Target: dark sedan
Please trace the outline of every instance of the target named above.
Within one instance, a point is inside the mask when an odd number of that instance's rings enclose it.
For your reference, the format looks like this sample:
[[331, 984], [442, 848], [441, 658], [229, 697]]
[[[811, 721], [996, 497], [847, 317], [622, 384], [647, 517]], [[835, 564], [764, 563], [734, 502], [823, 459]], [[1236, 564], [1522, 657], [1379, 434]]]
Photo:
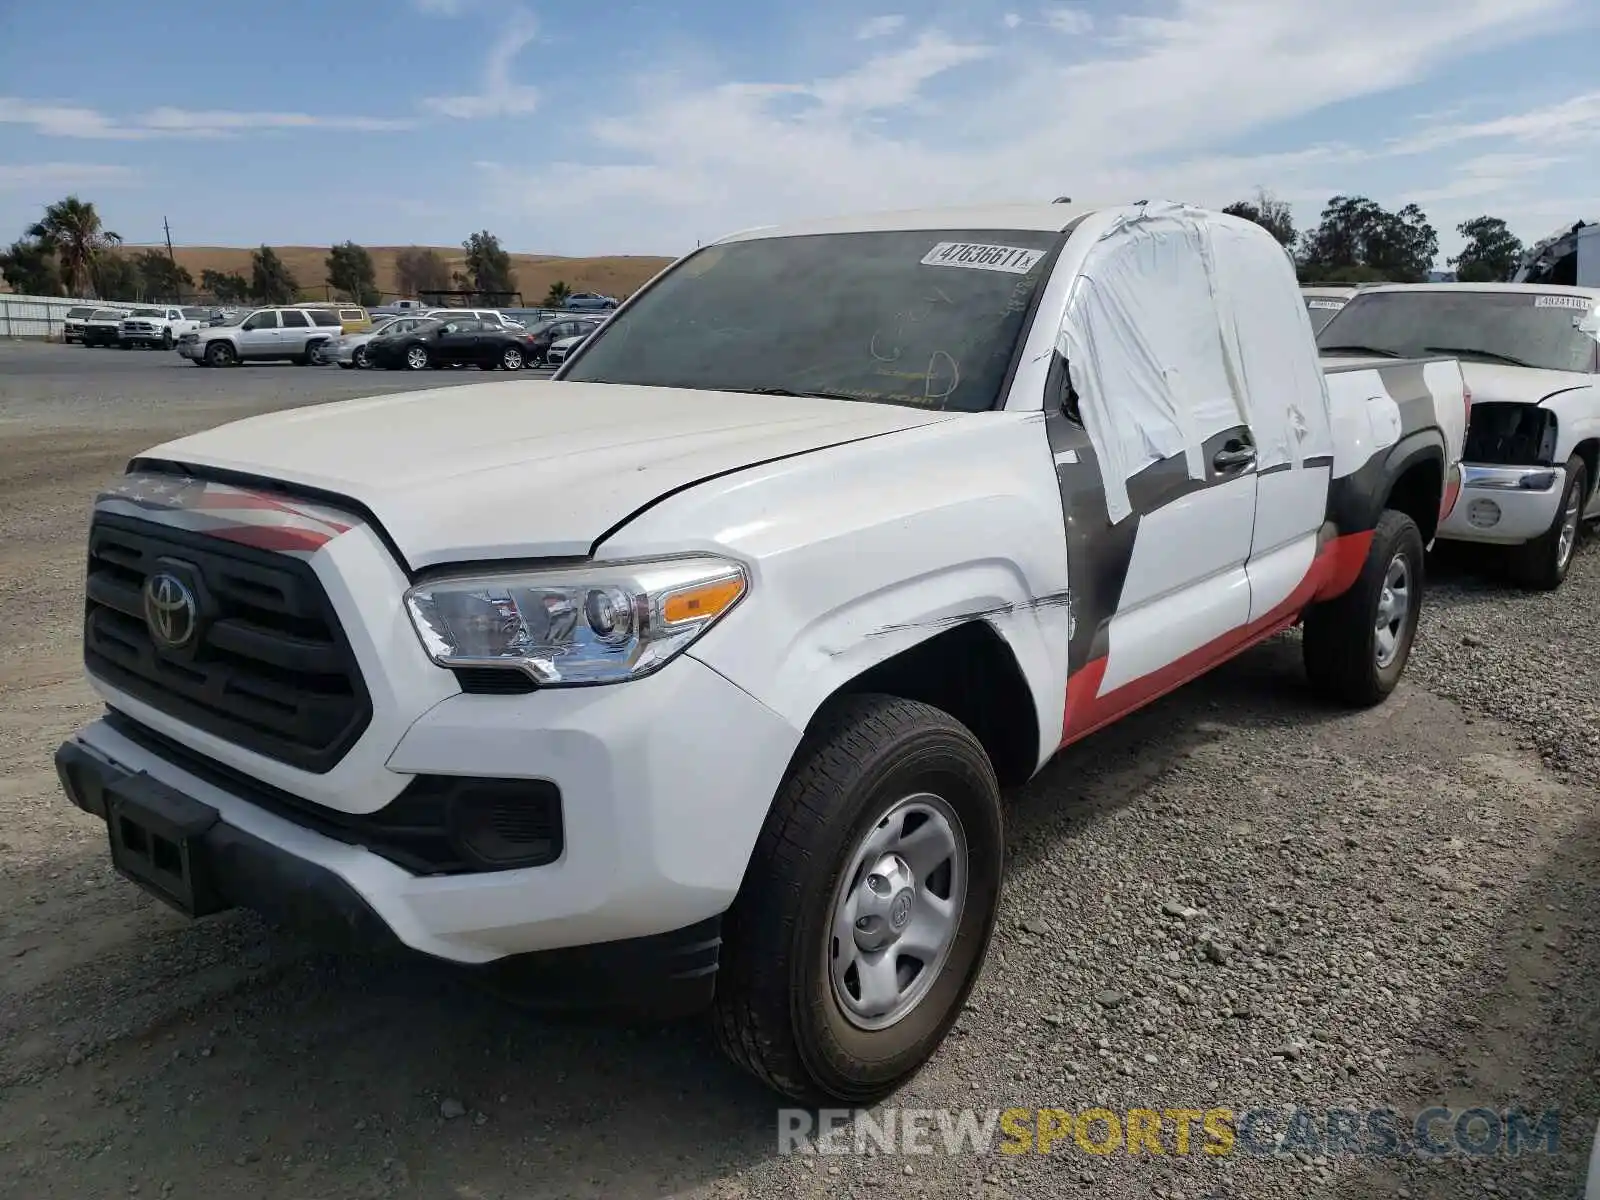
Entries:
[[529, 329], [531, 361], [539, 364], [547, 359], [551, 347], [554, 343], [565, 339], [590, 333], [603, 322], [603, 318], [597, 317], [574, 316], [551, 319], [536, 324]]
[[534, 360], [530, 334], [522, 330], [510, 330], [472, 318], [454, 318], [446, 320], [432, 320], [400, 334], [374, 337], [366, 346], [368, 364], [376, 368], [417, 370], [472, 365], [485, 369], [519, 370]]

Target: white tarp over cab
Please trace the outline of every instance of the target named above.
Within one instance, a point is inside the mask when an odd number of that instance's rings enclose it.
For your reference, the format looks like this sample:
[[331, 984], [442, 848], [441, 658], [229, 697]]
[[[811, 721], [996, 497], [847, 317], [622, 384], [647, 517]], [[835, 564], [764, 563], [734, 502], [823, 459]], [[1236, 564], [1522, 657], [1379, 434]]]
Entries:
[[1257, 470], [1286, 465], [1299, 470], [1307, 457], [1332, 454], [1325, 388], [1310, 323], [1291, 264], [1279, 242], [1253, 222], [1167, 202], [1149, 202], [1118, 212], [1087, 251], [1070, 296], [1057, 345], [1067, 359], [1087, 433], [1102, 464], [1110, 518], [1114, 523], [1131, 514], [1126, 481], [1151, 464], [1166, 458], [1184, 457], [1191, 478], [1204, 479], [1210, 469], [1201, 452], [1207, 438], [1248, 423], [1257, 444]]

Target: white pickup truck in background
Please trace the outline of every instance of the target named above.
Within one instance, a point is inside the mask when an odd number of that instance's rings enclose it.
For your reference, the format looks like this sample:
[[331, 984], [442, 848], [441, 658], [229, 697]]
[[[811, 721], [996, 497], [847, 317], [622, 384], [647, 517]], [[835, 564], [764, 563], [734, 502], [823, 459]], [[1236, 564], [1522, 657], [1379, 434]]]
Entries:
[[119, 344], [124, 350], [136, 347], [173, 349], [183, 334], [198, 331], [209, 319], [209, 310], [202, 308], [186, 309], [174, 306], [143, 306], [132, 309], [121, 323], [119, 330]]
[[1319, 335], [1320, 350], [1331, 362], [1445, 353], [1459, 357], [1473, 400], [1460, 500], [1438, 531], [1440, 539], [1499, 549], [1501, 562], [1523, 586], [1544, 590], [1557, 588], [1566, 577], [1583, 524], [1600, 516], [1600, 287], [1458, 283], [1370, 288], [1358, 292]]
[[1322, 367], [1290, 264], [1258, 225], [1175, 204], [1099, 209], [1053, 205], [884, 214], [745, 232], [693, 252], [631, 298], [546, 382], [518, 381], [394, 395], [260, 416], [148, 450], [97, 501], [89, 536], [84, 660], [108, 711], [61, 746], [56, 765], [71, 801], [109, 823], [115, 866], [178, 909], [197, 916], [240, 905], [360, 944], [402, 944], [556, 1004], [712, 1011], [723, 1047], [779, 1092], [865, 1103], [896, 1088], [940, 1045], [981, 969], [999, 908], [1005, 845], [1000, 788], [1028, 780], [1066, 746], [1298, 622], [1311, 686], [1350, 706], [1382, 702], [1403, 673], [1422, 604], [1424, 548], [1454, 500], [1468, 406], [1459, 366], [1449, 359]]

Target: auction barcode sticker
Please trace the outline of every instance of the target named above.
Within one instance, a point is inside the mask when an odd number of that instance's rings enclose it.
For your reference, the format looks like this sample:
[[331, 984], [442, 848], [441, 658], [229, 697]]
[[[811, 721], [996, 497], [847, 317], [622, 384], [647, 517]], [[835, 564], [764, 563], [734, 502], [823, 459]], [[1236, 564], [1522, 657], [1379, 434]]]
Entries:
[[1032, 270], [1045, 255], [1046, 251], [1002, 245], [942, 242], [934, 246], [920, 261], [922, 265], [947, 266], [1025, 274]]
[[1308, 301], [1308, 308], [1315, 310], [1339, 310], [1343, 308], [1347, 302], [1342, 300], [1313, 299]]
[[1542, 295], [1535, 298], [1534, 306], [1538, 308], [1555, 308], [1574, 309], [1587, 312], [1593, 305], [1594, 301], [1587, 297], [1577, 296], [1560, 296]]

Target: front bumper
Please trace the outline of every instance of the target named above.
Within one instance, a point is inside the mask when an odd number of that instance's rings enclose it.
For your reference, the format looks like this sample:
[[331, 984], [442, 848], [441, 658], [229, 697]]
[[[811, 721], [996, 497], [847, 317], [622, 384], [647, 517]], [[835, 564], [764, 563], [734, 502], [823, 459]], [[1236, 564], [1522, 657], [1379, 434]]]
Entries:
[[[607, 687], [541, 690], [523, 695], [455, 695], [434, 704], [404, 729], [386, 764], [392, 780], [424, 775], [549, 781], [560, 790], [562, 841], [559, 859], [542, 866], [448, 874], [416, 874], [368, 847], [330, 836], [293, 812], [254, 803], [215, 771], [195, 771], [144, 739], [132, 740], [110, 718], [94, 722], [63, 746], [58, 756], [67, 793], [82, 809], [104, 816], [83, 776], [144, 780], [214, 814], [223, 848], [213, 850], [207, 830], [200, 853], [213, 862], [220, 899], [316, 928], [330, 920], [340, 929], [375, 924], [404, 946], [459, 963], [480, 964], [519, 954], [670, 935], [719, 916], [733, 901], [767, 809], [799, 739], [799, 731], [710, 668], [687, 656], [653, 676]], [[273, 869], [240, 866], [247, 852], [233, 848], [244, 836], [253, 839], [250, 860], [271, 857]], [[325, 897], [330, 916], [319, 919], [320, 907], [287, 893], [308, 888]], [[354, 918], [348, 892], [371, 917]]]
[[1441, 524], [1437, 533], [1440, 539], [1500, 544], [1521, 544], [1543, 535], [1554, 522], [1566, 484], [1566, 471], [1561, 467], [1463, 465], [1461, 493], [1449, 516]]
[[199, 359], [203, 357], [206, 343], [198, 340], [185, 340], [179, 341], [175, 348], [179, 355], [189, 359]]

